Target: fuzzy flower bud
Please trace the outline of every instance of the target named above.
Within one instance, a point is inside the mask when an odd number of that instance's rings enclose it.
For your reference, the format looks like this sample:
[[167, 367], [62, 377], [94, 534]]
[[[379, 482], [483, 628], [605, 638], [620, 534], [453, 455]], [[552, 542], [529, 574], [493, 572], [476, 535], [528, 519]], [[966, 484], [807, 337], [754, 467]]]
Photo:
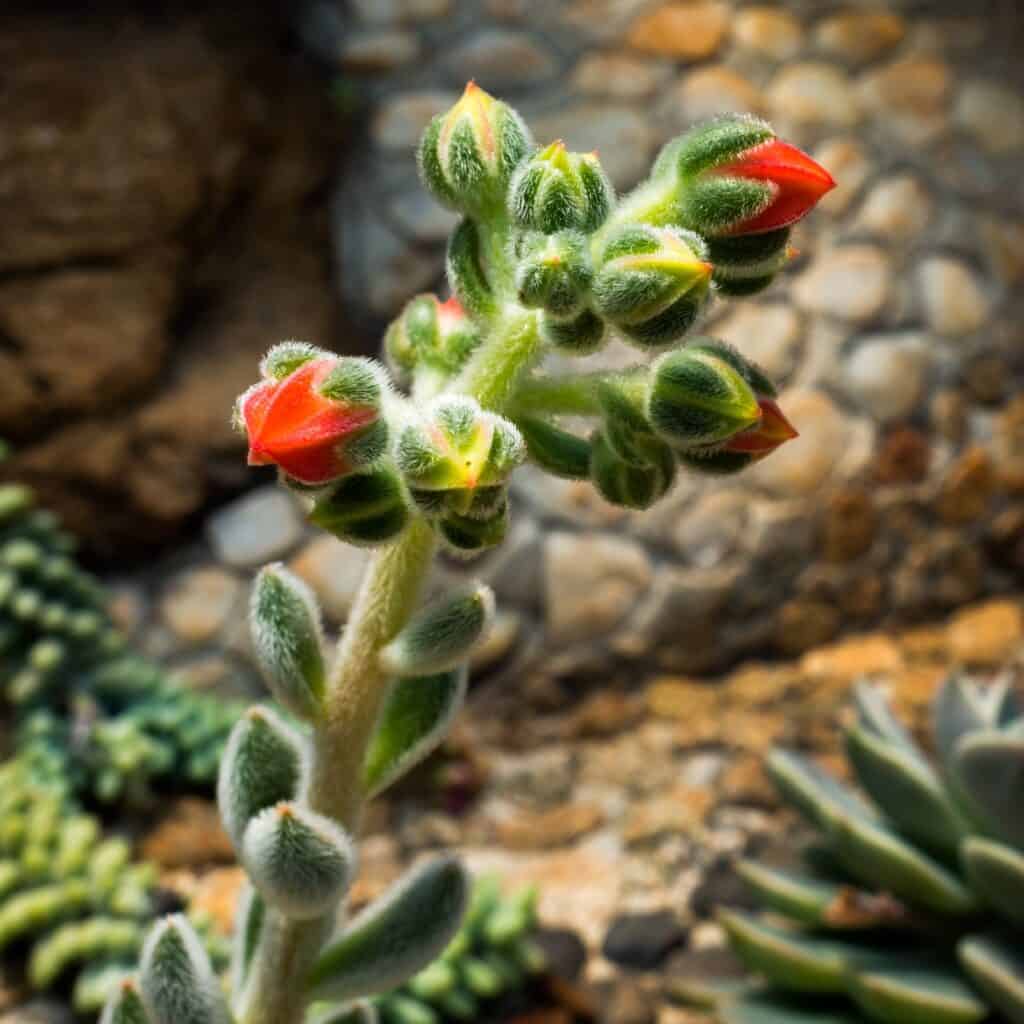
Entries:
[[459, 371], [480, 340], [479, 332], [455, 296], [442, 303], [434, 294], [422, 294], [410, 300], [385, 333], [384, 348], [389, 366], [396, 377], [407, 383], [418, 368], [423, 367], [449, 376]]
[[604, 222], [615, 200], [614, 191], [595, 153], [582, 154], [567, 152], [562, 141], [556, 141], [519, 165], [509, 189], [509, 207], [513, 217], [519, 225], [547, 234], [569, 229], [592, 232]]
[[709, 256], [714, 268], [713, 280], [719, 294], [738, 297], [754, 294], [768, 286], [779, 272], [784, 269], [792, 257], [793, 251], [789, 244], [790, 228], [782, 228], [777, 230], [755, 234], [719, 237], [708, 239]]
[[442, 205], [467, 213], [479, 213], [498, 204], [503, 204], [508, 183], [516, 166], [532, 147], [527, 127], [513, 109], [470, 82], [459, 101], [448, 111], [435, 117], [425, 131], [420, 144], [418, 156], [421, 175], [427, 188]]
[[675, 479], [676, 465], [673, 452], [666, 443], [656, 441], [647, 447], [648, 459], [641, 463], [624, 460], [618, 455], [603, 432], [599, 431], [593, 436], [590, 466], [591, 479], [599, 493], [610, 503], [638, 510], [649, 508], [667, 493]]
[[581, 356], [592, 354], [600, 349], [608, 336], [607, 323], [588, 308], [577, 315], [564, 319], [546, 313], [541, 320], [541, 331], [545, 341], [566, 355]]
[[730, 115], [697, 127], [668, 145], [655, 164], [654, 176], [676, 173], [680, 195], [681, 223], [705, 236], [753, 234], [786, 228], [804, 217], [835, 184], [829, 173], [799, 149], [778, 139], [769, 124], [751, 116]]
[[680, 338], [694, 322], [709, 293], [712, 270], [703, 241], [693, 233], [672, 228], [658, 228], [642, 224], [631, 224], [618, 229], [604, 247], [593, 283], [592, 292], [596, 310], [631, 340], [646, 348], [662, 347]]
[[397, 536], [408, 524], [410, 509], [401, 477], [391, 464], [383, 462], [367, 471], [353, 474], [343, 479], [331, 490], [317, 499], [309, 515], [310, 522], [328, 531], [338, 538], [353, 545], [370, 547], [387, 542]]
[[497, 303], [482, 263], [480, 235], [476, 222], [467, 218], [460, 222], [449, 239], [446, 256], [446, 274], [450, 285], [460, 305], [471, 315], [478, 318], [488, 318], [494, 314]]
[[593, 274], [584, 236], [574, 231], [562, 231], [551, 235], [532, 234], [525, 237], [520, 244], [515, 280], [520, 302], [528, 308], [542, 309], [559, 318], [567, 318], [578, 314], [585, 300]]
[[244, 393], [238, 400], [237, 419], [249, 438], [249, 465], [276, 464], [286, 475], [305, 485], [325, 484], [377, 459], [386, 445], [387, 427], [380, 414], [384, 383], [381, 372], [371, 361], [353, 357], [337, 357], [294, 342], [273, 348], [261, 364], [265, 379]]
[[508, 504], [504, 489], [501, 489], [501, 501], [496, 507], [488, 511], [471, 511], [466, 514], [448, 511], [438, 521], [438, 530], [446, 546], [453, 554], [468, 558], [501, 544], [507, 535], [510, 520]]

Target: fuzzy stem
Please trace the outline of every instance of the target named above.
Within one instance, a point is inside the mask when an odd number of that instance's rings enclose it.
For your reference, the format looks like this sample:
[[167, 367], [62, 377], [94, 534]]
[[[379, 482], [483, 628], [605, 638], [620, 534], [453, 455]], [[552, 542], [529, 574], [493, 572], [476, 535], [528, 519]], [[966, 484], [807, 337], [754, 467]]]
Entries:
[[487, 340], [478, 348], [452, 386], [453, 392], [474, 396], [483, 408], [501, 412], [505, 408], [518, 382], [520, 375], [534, 363], [540, 354], [542, 343], [539, 327], [539, 314], [510, 302], [502, 310]]
[[550, 415], [600, 416], [602, 412], [598, 394], [601, 383], [615, 382], [641, 403], [647, 377], [646, 367], [629, 370], [611, 372], [599, 371], [593, 373], [528, 377], [519, 383], [510, 401], [510, 411], [514, 417], [515, 413]]

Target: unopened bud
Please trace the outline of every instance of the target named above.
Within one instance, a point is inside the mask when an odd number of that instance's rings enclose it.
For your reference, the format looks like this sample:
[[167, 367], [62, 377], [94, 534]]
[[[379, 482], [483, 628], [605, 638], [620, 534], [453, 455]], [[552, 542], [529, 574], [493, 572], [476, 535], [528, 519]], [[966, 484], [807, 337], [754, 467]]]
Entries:
[[605, 321], [587, 308], [577, 315], [564, 320], [546, 313], [541, 320], [541, 330], [544, 340], [566, 355], [581, 356], [592, 354], [600, 349], [606, 340], [608, 333]]
[[585, 300], [593, 275], [585, 237], [575, 231], [563, 231], [556, 234], [546, 235], [536, 234], [525, 236], [521, 244], [516, 267], [515, 282], [520, 302], [528, 308], [542, 309], [559, 318], [571, 317], [578, 314]]
[[790, 261], [792, 250], [789, 245], [790, 228], [784, 228], [773, 231], [708, 239], [709, 256], [714, 268], [713, 280], [719, 294], [739, 297], [753, 294], [766, 288]]
[[672, 228], [659, 228], [634, 223], [618, 229], [604, 247], [592, 287], [595, 309], [629, 339], [646, 348], [662, 347], [680, 338], [694, 322], [708, 297], [712, 271], [704, 243], [697, 234]]
[[620, 458], [602, 431], [598, 431], [592, 439], [592, 451], [590, 467], [591, 479], [599, 493], [610, 503], [633, 509], [647, 509], [667, 493], [675, 479], [676, 466], [673, 451], [665, 444], [656, 440], [648, 446], [647, 461], [642, 463], [627, 461]]
[[520, 164], [509, 189], [509, 207], [514, 219], [521, 225], [547, 234], [569, 229], [591, 233], [604, 222], [615, 200], [613, 189], [595, 153], [582, 154], [567, 152], [563, 143], [558, 140]]
[[418, 295], [408, 302], [399, 316], [392, 322], [385, 336], [384, 346], [389, 364], [396, 376], [408, 382], [418, 367], [426, 367], [449, 376], [459, 371], [480, 341], [480, 334], [474, 323], [466, 314], [457, 298], [453, 297], [442, 303], [434, 294]]
[[475, 221], [465, 218], [456, 228], [449, 239], [446, 258], [446, 272], [450, 287], [461, 305], [468, 313], [479, 318], [490, 317], [496, 310], [496, 301], [483, 266], [479, 229]]
[[425, 131], [419, 147], [419, 166], [424, 183], [439, 202], [451, 208], [471, 214], [479, 213], [504, 202], [506, 190], [514, 169], [531, 147], [530, 135], [521, 118], [513, 109], [470, 82], [459, 101], [448, 111], [434, 118]]
[[447, 512], [438, 520], [437, 527], [446, 546], [453, 554], [465, 557], [472, 557], [501, 544], [506, 537], [510, 520], [507, 498], [496, 511], [486, 515], [466, 515], [455, 512]]
[[309, 521], [344, 541], [359, 546], [372, 546], [392, 541], [408, 524], [410, 509], [401, 477], [393, 466], [385, 462], [367, 471], [350, 475], [316, 501], [309, 515]]

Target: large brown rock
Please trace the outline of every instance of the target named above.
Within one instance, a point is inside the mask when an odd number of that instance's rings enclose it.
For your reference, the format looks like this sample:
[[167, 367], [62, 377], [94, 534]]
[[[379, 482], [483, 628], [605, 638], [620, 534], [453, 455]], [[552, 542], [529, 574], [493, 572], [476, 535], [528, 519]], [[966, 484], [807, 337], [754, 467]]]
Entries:
[[340, 120], [312, 69], [288, 50], [284, 28], [257, 8], [240, 21], [230, 6], [207, 5], [150, 18], [119, 9], [62, 19], [28, 13], [7, 17], [0, 39], [0, 389], [0, 435], [14, 442], [16, 453], [3, 472], [33, 484], [96, 554], [126, 557], [165, 542], [212, 497], [243, 484], [244, 467], [228, 420], [233, 399], [252, 380], [257, 357], [275, 340], [297, 336], [332, 345], [337, 321], [331, 295], [326, 194], [337, 152]]

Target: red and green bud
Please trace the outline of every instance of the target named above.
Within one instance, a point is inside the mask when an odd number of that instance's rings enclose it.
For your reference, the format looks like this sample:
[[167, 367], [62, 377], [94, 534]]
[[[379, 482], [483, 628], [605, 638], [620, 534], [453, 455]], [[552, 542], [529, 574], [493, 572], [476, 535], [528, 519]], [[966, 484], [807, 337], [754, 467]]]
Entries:
[[521, 226], [548, 234], [568, 229], [591, 233], [603, 223], [615, 202], [614, 190], [595, 152], [583, 154], [567, 152], [562, 141], [556, 141], [520, 164], [509, 187], [509, 208], [515, 221]]
[[608, 336], [607, 323], [588, 308], [577, 315], [565, 319], [546, 313], [541, 320], [541, 333], [546, 342], [566, 355], [582, 356], [592, 354], [601, 348]]
[[604, 431], [597, 431], [593, 437], [590, 464], [590, 475], [596, 489], [609, 503], [637, 510], [649, 508], [667, 493], [675, 480], [676, 463], [673, 451], [669, 446], [655, 439], [646, 448], [646, 459], [642, 462], [630, 461], [620, 457]]
[[449, 240], [446, 258], [446, 271], [449, 284], [457, 300], [467, 313], [476, 318], [489, 318], [495, 314], [497, 303], [483, 265], [479, 230], [475, 221], [465, 218], [455, 229]]
[[316, 486], [328, 483], [378, 459], [386, 445], [387, 429], [380, 410], [385, 382], [381, 370], [368, 360], [354, 357], [338, 357], [307, 347], [304, 352], [293, 342], [272, 349], [261, 365], [267, 378], [240, 396], [235, 415], [248, 436], [250, 465], [277, 465], [283, 473], [301, 484]]
[[719, 294], [737, 297], [753, 294], [766, 288], [789, 263], [794, 252], [789, 244], [790, 228], [782, 228], [775, 231], [747, 235], [727, 236], [708, 239], [709, 256], [714, 268], [713, 280]]
[[601, 254], [592, 288], [595, 310], [632, 341], [646, 348], [660, 348], [678, 340], [693, 324], [708, 298], [712, 272], [705, 243], [697, 234], [679, 229], [632, 223], [618, 229], [606, 243]]
[[423, 294], [415, 297], [407, 303], [402, 312], [390, 325], [385, 336], [384, 347], [389, 365], [397, 378], [407, 383], [418, 369], [425, 369], [449, 376], [458, 372], [480, 342], [480, 334], [472, 319], [466, 313], [458, 299], [454, 296], [442, 303], [434, 294]]
[[585, 303], [593, 275], [585, 237], [576, 231], [562, 231], [555, 234], [545, 235], [536, 233], [523, 236], [518, 246], [515, 280], [519, 301], [528, 308], [542, 309], [558, 318], [569, 318], [578, 315]]
[[751, 116], [730, 115], [695, 128], [667, 145], [654, 166], [653, 178], [673, 178], [679, 191], [680, 219], [685, 226], [707, 236], [751, 234], [783, 229], [802, 219], [835, 184], [830, 174], [801, 150], [778, 139], [768, 123]]
[[371, 547], [393, 540], [407, 525], [411, 511], [403, 482], [396, 469], [385, 459], [380, 464], [362, 472], [351, 474], [326, 493], [317, 499], [309, 515], [309, 521], [344, 541], [357, 546]]
[[452, 209], [471, 214], [478, 214], [504, 204], [508, 184], [517, 165], [529, 151], [532, 145], [528, 130], [519, 116], [513, 109], [470, 82], [459, 101], [448, 111], [434, 118], [424, 133], [419, 150], [419, 166], [424, 183], [438, 201]]

